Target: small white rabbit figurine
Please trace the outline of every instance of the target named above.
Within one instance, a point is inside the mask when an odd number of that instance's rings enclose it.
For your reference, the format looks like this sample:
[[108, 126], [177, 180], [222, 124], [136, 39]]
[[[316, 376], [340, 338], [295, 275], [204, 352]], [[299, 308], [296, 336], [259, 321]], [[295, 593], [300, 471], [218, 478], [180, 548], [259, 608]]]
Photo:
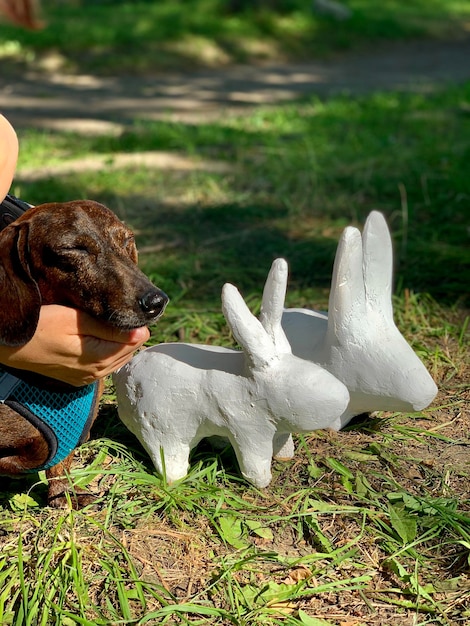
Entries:
[[345, 384], [350, 394], [350, 403], [340, 419], [330, 427], [338, 430], [345, 426], [352, 417], [361, 413], [379, 410], [398, 411], [418, 411], [429, 405], [437, 394], [437, 387], [424, 366], [397, 328], [393, 320], [392, 291], [393, 252], [391, 238], [385, 219], [381, 213], [374, 211], [368, 216], [362, 236], [357, 228], [347, 226], [340, 240], [335, 260], [330, 295], [328, 316], [305, 309], [286, 309], [282, 319], [282, 325], [295, 355], [321, 365]]
[[261, 322], [252, 314], [234, 285], [225, 284], [222, 291], [222, 307], [227, 322], [243, 351], [211, 346], [182, 343], [161, 344], [141, 351], [114, 375], [119, 415], [124, 424], [134, 433], [149, 454], [156, 468], [171, 482], [186, 476], [190, 451], [201, 439], [215, 435], [228, 438], [234, 449], [243, 476], [260, 488], [271, 482], [271, 465], [274, 447], [288, 444], [291, 432], [308, 432], [337, 423], [349, 403], [349, 395], [345, 386], [323, 368], [294, 356], [281, 327], [281, 323], [287, 280], [287, 263], [278, 258], [273, 264], [264, 289]]

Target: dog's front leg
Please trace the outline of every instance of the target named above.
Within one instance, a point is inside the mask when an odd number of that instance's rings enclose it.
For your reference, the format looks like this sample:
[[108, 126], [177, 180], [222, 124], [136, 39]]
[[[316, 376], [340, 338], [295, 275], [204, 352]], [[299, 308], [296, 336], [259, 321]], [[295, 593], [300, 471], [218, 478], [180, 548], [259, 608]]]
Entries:
[[73, 509], [78, 510], [94, 502], [96, 496], [89, 492], [84, 490], [75, 488], [72, 483], [69, 475], [74, 454], [73, 452], [61, 462], [45, 471], [48, 482], [48, 505], [55, 508], [67, 508], [68, 504], [69, 498]]
[[[75, 488], [70, 479], [70, 470], [75, 452], [71, 452], [65, 459], [56, 465], [46, 470], [46, 477], [49, 483], [48, 492], [48, 505], [57, 508], [67, 508], [68, 504], [68, 498], [70, 497], [72, 508], [77, 510], [93, 503], [96, 498], [94, 494], [84, 490]], [[98, 415], [99, 405], [97, 401], [96, 403], [92, 419], [88, 427], [88, 430], [82, 440], [82, 442], [87, 441], [90, 435], [90, 430]], [[104, 383], [101, 379], [98, 384], [97, 396], [101, 398], [104, 388]]]

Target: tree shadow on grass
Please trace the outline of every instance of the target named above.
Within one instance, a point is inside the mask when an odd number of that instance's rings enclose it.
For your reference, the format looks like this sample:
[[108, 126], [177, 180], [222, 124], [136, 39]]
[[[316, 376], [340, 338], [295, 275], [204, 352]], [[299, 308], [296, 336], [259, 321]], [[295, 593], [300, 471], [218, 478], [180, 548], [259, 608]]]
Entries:
[[[119, 196], [117, 204], [125, 207], [125, 219], [136, 232], [141, 268], [175, 300], [183, 294], [186, 301], [199, 309], [206, 307], [220, 309], [220, 291], [224, 282], [232, 282], [247, 296], [260, 295], [271, 263], [277, 257], [286, 257], [290, 268], [289, 293], [294, 292], [299, 301], [287, 301], [292, 306], [325, 306], [337, 244], [346, 221], [326, 212], [320, 217], [316, 217], [317, 227], [311, 228], [309, 215], [292, 216], [284, 205], [268, 203], [242, 203], [211, 205], [192, 204], [178, 207], [135, 195], [131, 197]], [[443, 304], [467, 306], [470, 277], [469, 249], [464, 244], [464, 233], [456, 233], [458, 222], [465, 223], [464, 215], [453, 213], [449, 221], [442, 224], [436, 211], [429, 210], [423, 217], [423, 223], [415, 228], [409, 228], [406, 239], [395, 214], [386, 213], [395, 242], [395, 283], [398, 290], [407, 289], [421, 293], [428, 293]], [[34, 197], [62, 200], [80, 197], [83, 190], [69, 179], [34, 182]], [[358, 214], [356, 225], [362, 229], [368, 211]], [[93, 197], [111, 206], [108, 191], [101, 198], [99, 193]], [[302, 221], [309, 225], [304, 231]]]
[[[221, 161], [229, 167], [229, 173], [209, 175], [196, 183], [195, 201], [188, 201], [186, 191], [193, 188], [192, 172], [124, 171], [112, 178], [108, 171], [79, 177], [69, 176], [25, 184], [25, 199], [45, 200], [68, 200], [86, 194], [109, 205], [136, 230], [142, 266], [173, 297], [184, 292], [188, 300], [219, 309], [221, 284], [229, 280], [245, 292], [259, 294], [273, 258], [284, 256], [290, 264], [292, 288], [297, 290], [328, 289], [336, 246], [344, 226], [352, 223], [361, 229], [370, 210], [381, 210], [388, 220], [395, 243], [396, 284], [398, 288], [428, 293], [443, 303], [469, 305], [470, 259], [468, 232], [468, 146], [464, 139], [469, 117], [454, 104], [470, 96], [465, 86], [426, 97], [420, 95], [378, 94], [374, 97], [352, 99], [340, 98], [325, 105], [315, 100], [296, 103], [276, 112], [262, 111], [238, 128], [226, 123], [191, 125], [156, 122], [140, 123], [120, 138], [89, 139], [86, 150], [101, 152], [148, 150], [174, 150]], [[205, 193], [205, 183], [223, 191], [219, 194]]]
[[[178, 292], [183, 284], [189, 298], [193, 303], [199, 299], [213, 306], [220, 307], [220, 291], [225, 282], [232, 282], [246, 295], [261, 294], [272, 261], [279, 257], [286, 258], [290, 266], [291, 285], [296, 288], [305, 287], [328, 289], [337, 242], [334, 237], [293, 237], [282, 228], [283, 220], [288, 218], [285, 208], [268, 204], [247, 205], [223, 205], [203, 207], [189, 207], [183, 211], [175, 212], [173, 208], [161, 207], [129, 218], [140, 233], [142, 242], [140, 260], [145, 272], [159, 276], [164, 283], [167, 279], [173, 283], [168, 290]], [[162, 243], [162, 252], [146, 253], [148, 239]], [[165, 241], [174, 241], [176, 235], [177, 239], [175, 246], [165, 250]]]

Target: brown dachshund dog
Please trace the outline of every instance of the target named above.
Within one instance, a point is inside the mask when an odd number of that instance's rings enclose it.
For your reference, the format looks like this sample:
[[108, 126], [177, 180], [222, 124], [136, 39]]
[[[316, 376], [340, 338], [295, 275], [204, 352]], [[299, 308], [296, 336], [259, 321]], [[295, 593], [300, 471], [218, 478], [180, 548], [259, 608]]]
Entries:
[[[133, 233], [106, 207], [96, 202], [84, 200], [65, 203], [43, 204], [30, 209], [0, 233], [0, 343], [11, 346], [22, 346], [31, 339], [36, 329], [41, 305], [50, 304], [66, 305], [80, 310], [119, 329], [128, 330], [151, 324], [162, 314], [168, 301], [166, 294], [152, 284], [137, 266], [137, 254]], [[16, 410], [17, 403], [4, 401], [0, 405], [0, 474], [16, 477], [39, 468], [51, 457], [51, 443], [33, 418], [26, 419], [27, 412]], [[48, 503], [53, 506], [63, 506], [67, 503], [66, 491], [69, 483], [66, 477], [72, 461], [72, 452], [57, 464], [46, 468], [48, 483]], [[76, 392], [77, 388], [39, 375], [3, 367], [7, 378], [12, 373], [24, 383], [56, 393]], [[90, 415], [79, 442], [86, 439], [97, 412], [99, 396], [102, 390], [102, 382], [93, 393]], [[76, 492], [71, 494], [73, 506], [78, 508], [90, 502], [93, 497], [89, 494]]]

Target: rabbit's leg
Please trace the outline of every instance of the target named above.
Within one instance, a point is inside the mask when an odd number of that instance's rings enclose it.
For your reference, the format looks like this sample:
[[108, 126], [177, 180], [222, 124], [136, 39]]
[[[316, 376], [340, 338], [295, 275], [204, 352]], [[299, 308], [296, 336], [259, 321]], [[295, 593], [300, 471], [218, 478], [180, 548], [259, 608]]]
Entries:
[[273, 439], [273, 457], [277, 460], [291, 460], [294, 456], [294, 444], [291, 433], [276, 433]]
[[189, 465], [190, 445], [185, 442], [179, 441], [174, 443], [171, 446], [167, 444], [161, 446], [159, 450], [158, 458], [152, 456], [154, 463], [158, 470], [166, 479], [168, 483], [172, 483], [186, 476], [188, 471]]
[[243, 444], [243, 442], [231, 441], [233, 447], [238, 461], [241, 473], [243, 477], [256, 486], [262, 488], [268, 486], [272, 479], [271, 466], [273, 452], [272, 441], [258, 441], [256, 442], [250, 441]]

